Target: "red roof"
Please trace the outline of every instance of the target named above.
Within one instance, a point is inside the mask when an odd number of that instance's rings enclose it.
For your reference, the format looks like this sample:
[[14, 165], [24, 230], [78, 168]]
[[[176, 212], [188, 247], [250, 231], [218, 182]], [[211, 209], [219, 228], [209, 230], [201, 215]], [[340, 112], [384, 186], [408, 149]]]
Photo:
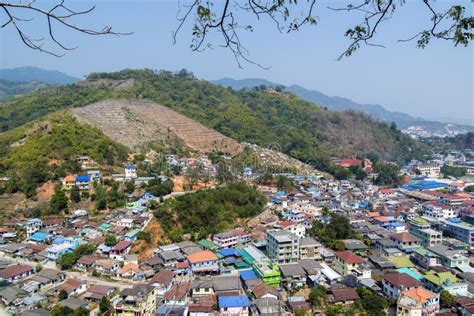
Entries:
[[400, 232], [402, 233], [398, 233], [390, 235], [391, 239], [395, 239], [401, 242], [414, 242], [419, 241], [419, 238], [407, 232]]
[[291, 226], [296, 224], [296, 223], [292, 221], [287, 220], [285, 221], [281, 221], [279, 224], [280, 226], [285, 227]]
[[400, 287], [409, 288], [421, 286], [422, 286], [422, 283], [414, 278], [405, 273], [401, 273], [396, 272], [392, 273], [385, 274], [382, 279], [391, 284], [397, 288], [402, 288]]
[[118, 251], [122, 251], [129, 247], [131, 244], [131, 242], [126, 240], [122, 240], [114, 246], [113, 245], [113, 250]]
[[365, 260], [357, 255], [350, 251], [337, 251], [339, 252], [335, 252], [335, 255], [343, 261], [348, 264], [360, 264], [365, 262]]
[[34, 269], [30, 266], [26, 265], [12, 265], [0, 271], [0, 277], [7, 279], [18, 276], [33, 270]]

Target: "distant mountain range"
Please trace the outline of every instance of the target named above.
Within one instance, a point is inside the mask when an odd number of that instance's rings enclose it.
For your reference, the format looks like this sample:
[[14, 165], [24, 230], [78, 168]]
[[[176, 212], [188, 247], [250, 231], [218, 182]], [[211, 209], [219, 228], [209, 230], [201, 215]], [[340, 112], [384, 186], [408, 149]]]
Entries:
[[361, 104], [346, 98], [336, 96], [332, 97], [316, 90], [309, 90], [303, 87], [296, 85], [286, 86], [263, 79], [254, 78], [237, 80], [230, 78], [223, 78], [223, 79], [212, 81], [213, 83], [238, 90], [245, 88], [250, 88], [262, 85], [274, 87], [280, 86], [284, 87], [284, 90], [293, 93], [301, 98], [332, 110], [338, 111], [347, 110], [353, 110], [362, 112], [383, 121], [394, 122], [402, 129], [406, 129], [410, 127], [418, 127], [429, 133], [435, 134], [462, 133], [474, 131], [474, 126], [426, 120], [421, 118], [411, 116], [405, 113], [389, 111], [382, 106], [377, 104]]
[[37, 81], [46, 83], [59, 85], [75, 83], [81, 79], [73, 77], [61, 72], [52, 70], [46, 70], [35, 67], [18, 67], [20, 68], [6, 69], [0, 69], [0, 80], [15, 82], [24, 82]]

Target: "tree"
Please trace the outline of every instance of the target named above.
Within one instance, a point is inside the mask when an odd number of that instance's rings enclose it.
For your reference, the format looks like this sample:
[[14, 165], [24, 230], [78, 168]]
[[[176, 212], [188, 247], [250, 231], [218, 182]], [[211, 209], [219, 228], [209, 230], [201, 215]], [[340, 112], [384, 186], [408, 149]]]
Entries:
[[378, 175], [375, 180], [375, 184], [379, 185], [383, 185], [396, 186], [401, 184], [400, 168], [398, 165], [391, 163], [378, 163], [375, 168], [375, 171]]
[[450, 176], [458, 178], [461, 177], [465, 176], [467, 171], [466, 168], [450, 166], [448, 165], [443, 165], [441, 168], [441, 173], [446, 177]]
[[37, 263], [39, 264], [36, 264], [35, 269], [36, 272], [40, 272], [41, 271], [43, 267], [42, 267], [41, 263]]
[[67, 209], [68, 205], [68, 200], [61, 186], [57, 185], [55, 188], [54, 193], [50, 201], [50, 205], [51, 209], [54, 214], [57, 214], [66, 209]]
[[93, 245], [89, 244], [81, 244], [83, 245], [79, 245], [74, 251], [74, 254], [77, 259], [85, 255], [89, 255], [93, 253], [96, 249], [97, 248]]
[[456, 298], [446, 290], [442, 290], [440, 293], [440, 304], [442, 308], [445, 308], [450, 309], [455, 306], [456, 306]]
[[75, 185], [71, 188], [70, 194], [70, 198], [73, 203], [77, 203], [81, 201], [81, 197], [79, 187]]
[[105, 245], [110, 247], [115, 245], [117, 242], [117, 240], [115, 236], [110, 234], [108, 234], [107, 236], [106, 234], [105, 241]]
[[58, 262], [60, 267], [62, 270], [66, 270], [72, 268], [76, 262], [77, 259], [75, 254], [73, 253], [64, 253], [60, 258], [59, 262]]
[[61, 290], [58, 295], [59, 299], [62, 300], [66, 299], [68, 298], [68, 294], [65, 290]]
[[470, 186], [466, 186], [464, 189], [465, 192], [469, 192], [470, 193], [474, 192], [474, 185], [468, 185]]
[[294, 186], [293, 180], [285, 176], [281, 175], [280, 174], [277, 178], [277, 186], [278, 190], [287, 192], [293, 190]]
[[323, 286], [319, 286], [311, 289], [309, 296], [309, 300], [312, 306], [315, 307], [321, 307], [327, 303], [327, 295], [326, 290]]
[[190, 188], [192, 190], [204, 176], [205, 170], [204, 172], [204, 167], [200, 162], [197, 166], [191, 167], [186, 171], [185, 177]]
[[126, 181], [125, 184], [125, 192], [130, 194], [134, 192], [135, 188], [135, 187], [132, 181]]
[[110, 308], [110, 301], [107, 296], [103, 296], [99, 303], [99, 308], [101, 313], [103, 313], [107, 312]]
[[[221, 46], [229, 50], [234, 56], [239, 67], [242, 61], [257, 65], [266, 68], [251, 60], [249, 54], [241, 40], [243, 31], [253, 32], [255, 26], [249, 23], [242, 16], [249, 15], [257, 20], [266, 17], [274, 21], [278, 31], [288, 33], [295, 32], [308, 25], [317, 25], [317, 20], [315, 16], [317, 9], [316, 0], [300, 1], [275, 1], [253, 0], [234, 6], [230, 0], [221, 1], [205, 0], [193, 0], [189, 6], [183, 6], [178, 15], [178, 25], [173, 35], [174, 42], [176, 42], [178, 33], [189, 19], [192, 24], [192, 35], [191, 50], [196, 51], [201, 51], [212, 47], [212, 39], [216, 38], [213, 33], [219, 34], [223, 42]], [[429, 44], [432, 39], [441, 39], [450, 41], [456, 46], [468, 46], [473, 37], [474, 18], [465, 14], [465, 7], [455, 4], [445, 11], [436, 10], [435, 4], [427, 0], [419, 3], [429, 15], [431, 20], [426, 29], [415, 30], [413, 36], [398, 41], [417, 41], [417, 47], [424, 48]], [[385, 47], [371, 41], [378, 35], [378, 27], [397, 14], [404, 1], [384, 0], [368, 0], [354, 3], [350, 2], [344, 7], [330, 7], [329, 10], [345, 12], [365, 12], [362, 20], [353, 27], [348, 29], [344, 34], [349, 40], [349, 46], [339, 55], [338, 60], [350, 56], [363, 45]], [[247, 22], [242, 24], [241, 19]]]
[[368, 314], [372, 316], [381, 316], [386, 315], [385, 311], [389, 304], [388, 300], [377, 294], [371, 290], [363, 287], [357, 288], [357, 292], [361, 299], [357, 303], [360, 305], [361, 309], [365, 310]]

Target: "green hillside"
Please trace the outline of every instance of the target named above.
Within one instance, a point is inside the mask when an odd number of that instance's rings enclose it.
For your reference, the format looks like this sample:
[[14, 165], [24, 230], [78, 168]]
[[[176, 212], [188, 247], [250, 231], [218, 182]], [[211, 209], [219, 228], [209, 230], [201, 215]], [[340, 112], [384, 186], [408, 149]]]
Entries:
[[[362, 156], [374, 151], [385, 158], [398, 161], [422, 156], [423, 148], [419, 143], [404, 135], [394, 126], [378, 122], [362, 114], [354, 112], [332, 112], [300, 99], [293, 94], [264, 90], [236, 91], [211, 84], [206, 81], [195, 79], [192, 74], [184, 70], [175, 74], [163, 71], [157, 73], [151, 70], [125, 70], [120, 72], [90, 74], [88, 85], [72, 85], [58, 88], [49, 92], [38, 92], [6, 103], [0, 110], [0, 129], [7, 130], [25, 123], [40, 116], [61, 108], [83, 106], [96, 101], [113, 98], [149, 99], [182, 113], [237, 140], [253, 143], [279, 150], [303, 161], [314, 161], [317, 167], [327, 170], [330, 156]], [[127, 88], [113, 89], [103, 81], [134, 79], [134, 84]]]
[[76, 173], [80, 171], [75, 159], [77, 155], [87, 155], [101, 165], [113, 165], [123, 161], [127, 158], [127, 150], [122, 146], [112, 142], [100, 130], [87, 125], [78, 124], [73, 117], [66, 113], [59, 112], [51, 114], [41, 119], [0, 134], [0, 174], [5, 174], [11, 178], [10, 182], [5, 186], [7, 191], [14, 192], [18, 190], [23, 192], [29, 196], [33, 196], [38, 185], [49, 180], [55, 180], [69, 173]]
[[254, 188], [242, 183], [234, 183], [213, 189], [204, 189], [188, 194], [177, 197], [174, 199], [169, 199], [159, 206], [155, 214], [168, 237], [174, 241], [178, 241], [183, 238], [183, 234], [197, 234], [193, 238], [200, 239], [240, 224], [242, 220], [256, 216], [263, 211], [263, 205], [265, 204], [266, 198]]

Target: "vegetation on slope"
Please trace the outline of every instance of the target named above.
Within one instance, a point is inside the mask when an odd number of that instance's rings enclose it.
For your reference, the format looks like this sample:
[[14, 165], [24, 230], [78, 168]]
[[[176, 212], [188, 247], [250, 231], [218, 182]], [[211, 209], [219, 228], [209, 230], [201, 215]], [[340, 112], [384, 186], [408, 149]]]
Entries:
[[[148, 99], [169, 107], [194, 119], [205, 125], [237, 140], [274, 148], [302, 161], [311, 162], [317, 168], [327, 170], [330, 163], [329, 156], [364, 156], [371, 152], [376, 152], [385, 158], [398, 161], [421, 157], [424, 149], [420, 144], [400, 132], [394, 124], [390, 125], [378, 122], [360, 113], [352, 112], [332, 112], [300, 99], [293, 94], [255, 89], [251, 90], [235, 91], [214, 85], [206, 81], [196, 80], [192, 74], [184, 70], [175, 74], [163, 71], [157, 73], [151, 70], [124, 70], [119, 72], [91, 74], [87, 79], [98, 84], [76, 85], [58, 88], [54, 93], [40, 92], [6, 103], [0, 110], [0, 128], [8, 129], [28, 121], [35, 117], [60, 108], [81, 106], [97, 101], [109, 98], [141, 98]], [[100, 83], [104, 80], [125, 80], [134, 78], [134, 85], [125, 89], [112, 89]]]
[[208, 235], [220, 232], [230, 228], [234, 225], [238, 224], [240, 220], [255, 216], [262, 212], [265, 201], [265, 197], [254, 188], [242, 183], [231, 183], [231, 184], [213, 189], [205, 189], [167, 200], [157, 208], [155, 214], [169, 239], [173, 241], [179, 241], [183, 234], [191, 234], [192, 239], [198, 239], [207, 237]]
[[0, 133], [0, 174], [5, 174], [11, 178], [4, 188], [8, 192], [13, 192], [19, 190], [30, 196], [34, 196], [36, 186], [51, 179], [57, 179], [64, 176], [68, 173], [76, 173], [80, 171], [79, 166], [75, 160], [77, 155], [87, 155], [100, 164], [113, 165], [119, 161], [123, 161], [128, 157], [126, 148], [113, 142], [99, 130], [88, 125], [80, 125], [71, 115], [64, 113], [54, 113], [40, 120], [30, 123], [4, 133]]

